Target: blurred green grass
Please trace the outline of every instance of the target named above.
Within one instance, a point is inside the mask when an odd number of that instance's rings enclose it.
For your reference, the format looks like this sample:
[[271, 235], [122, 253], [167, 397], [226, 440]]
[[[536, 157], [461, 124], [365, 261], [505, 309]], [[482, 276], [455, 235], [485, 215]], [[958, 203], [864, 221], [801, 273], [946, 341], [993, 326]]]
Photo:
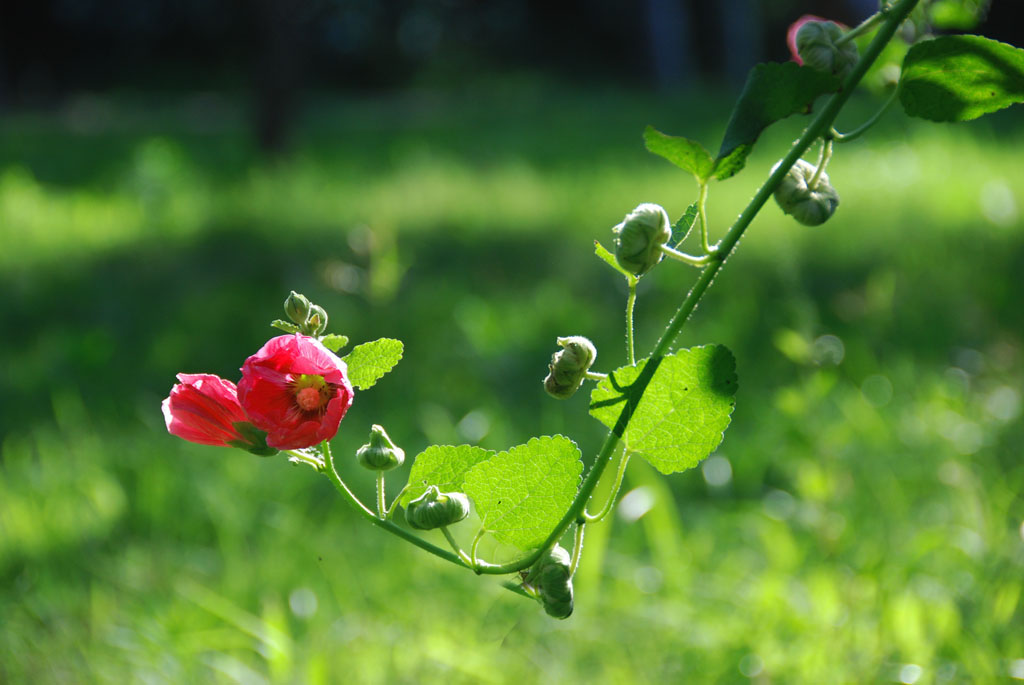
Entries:
[[[361, 525], [321, 478], [281, 462], [191, 445], [166, 436], [157, 407], [178, 372], [208, 371], [236, 379], [240, 362], [263, 342], [289, 288], [304, 292], [331, 312], [332, 328], [358, 341], [387, 335], [406, 341], [405, 361], [373, 390], [359, 396], [334, 443], [337, 455], [351, 454], [377, 421], [412, 455], [434, 442], [471, 442], [502, 449], [538, 434], [567, 433], [591, 459], [603, 436], [582, 399], [547, 401], [539, 385], [557, 335], [584, 334], [596, 341], [603, 371], [622, 363], [622, 283], [591, 254], [594, 238], [610, 243], [609, 228], [640, 201], [657, 201], [679, 215], [696, 193], [689, 178], [641, 149], [644, 124], [714, 143], [724, 127], [724, 100], [549, 88], [525, 82], [510, 90], [449, 94], [410, 92], [385, 98], [311, 102], [290, 160], [263, 162], [245, 139], [243, 113], [227, 103], [86, 99], [56, 113], [6, 117], [0, 130], [0, 318], [2, 463], [0, 473], [0, 680], [14, 682], [420, 682], [598, 681], [985, 682], [1024, 671], [1021, 422], [1024, 245], [1019, 113], [951, 129], [887, 116], [875, 137], [840, 148], [829, 170], [843, 203], [827, 226], [807, 230], [768, 205], [680, 338], [681, 345], [721, 342], [736, 352], [740, 382], [736, 415], [719, 453], [699, 469], [663, 480], [637, 461], [627, 475], [628, 498], [611, 523], [592, 528], [577, 584], [577, 611], [568, 622], [551, 622], [537, 606]], [[711, 188], [711, 231], [721, 234], [799, 128], [798, 119], [768, 130], [742, 176]], [[696, 273], [667, 264], [643, 281], [637, 312], [639, 348], [651, 345]], [[373, 483], [352, 465], [343, 474], [368, 499]], [[852, 126], [876, 105], [862, 100], [842, 118]], [[409, 466], [388, 478], [396, 493]]]

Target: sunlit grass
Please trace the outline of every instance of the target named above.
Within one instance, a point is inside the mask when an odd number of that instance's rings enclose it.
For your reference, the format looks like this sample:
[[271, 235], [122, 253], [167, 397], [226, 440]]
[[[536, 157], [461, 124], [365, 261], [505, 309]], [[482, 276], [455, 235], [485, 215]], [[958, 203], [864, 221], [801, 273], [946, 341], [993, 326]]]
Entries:
[[[289, 287], [326, 304], [335, 328], [359, 340], [388, 334], [406, 340], [406, 359], [371, 392], [360, 393], [335, 443], [346, 479], [368, 501], [374, 484], [350, 462], [371, 423], [382, 422], [411, 456], [433, 441], [506, 448], [536, 434], [569, 433], [590, 460], [602, 434], [580, 398], [559, 404], [539, 390], [556, 334], [583, 333], [597, 341], [602, 371], [621, 363], [623, 288], [589, 250], [636, 203], [656, 200], [678, 215], [694, 197], [693, 180], [642, 150], [639, 133], [645, 123], [712, 142], [722, 126], [706, 112], [693, 113], [694, 132], [666, 105], [576, 94], [544, 107], [531, 100], [510, 113], [490, 103], [433, 100], [398, 117], [379, 101], [314, 108], [292, 160], [260, 164], [235, 130], [203, 135], [137, 121], [102, 144], [45, 119], [11, 122], [17, 143], [0, 162], [0, 276], [5, 285], [0, 476], [0, 680], [7, 682], [527, 682], [986, 682], [1024, 671], [1021, 464], [1024, 312], [1019, 308], [1023, 244], [1018, 129], [904, 125], [894, 113], [878, 137], [839, 148], [829, 172], [843, 199], [835, 218], [820, 228], [799, 227], [769, 204], [683, 334], [682, 344], [722, 343], [736, 352], [740, 384], [734, 421], [717, 456], [700, 468], [665, 480], [637, 459], [627, 474], [627, 500], [607, 523], [589, 530], [573, 618], [553, 622], [534, 604], [364, 526], [313, 472], [277, 461], [189, 445], [165, 435], [158, 406], [177, 371], [214, 371], [235, 379], [243, 357], [257, 348]], [[796, 132], [790, 121], [767, 133], [743, 175], [711, 187], [711, 231], [723, 232]], [[649, 346], [695, 274], [668, 264], [643, 280], [638, 308], [638, 346]], [[409, 466], [388, 477], [395, 494]]]
[[[195, 158], [202, 139], [183, 144], [168, 136], [141, 133], [119, 144], [129, 152], [102, 176], [71, 186], [45, 182], [14, 160], [0, 170], [0, 236], [8, 248], [0, 258], [0, 266], [28, 266], [146, 241], [192, 238], [218, 225], [242, 225], [276, 234], [298, 230], [336, 237], [360, 224], [396, 234], [444, 229], [459, 235], [485, 232], [559, 231], [560, 235], [599, 236], [635, 203], [656, 200], [678, 214], [695, 198], [695, 188], [686, 175], [644, 151], [638, 133], [595, 128], [593, 145], [572, 138], [573, 120], [555, 120], [547, 134], [563, 154], [554, 162], [535, 140], [516, 148], [515, 141], [534, 119], [515, 120], [491, 114], [495, 131], [472, 129], [458, 136], [459, 112], [453, 108], [454, 123], [435, 114], [391, 133], [373, 118], [377, 113], [354, 106], [338, 128], [312, 128], [293, 159], [277, 164], [259, 164], [230, 171], [206, 168]], [[930, 238], [937, 232], [975, 224], [989, 233], [1017, 229], [1021, 218], [1017, 199], [1024, 193], [1024, 180], [1012, 150], [1020, 146], [1020, 130], [997, 136], [983, 124], [953, 128], [928, 124], [908, 125], [898, 120], [877, 135], [886, 145], [860, 141], [839, 147], [829, 170], [842, 199], [841, 210], [825, 232], [844, 249], [854, 242], [870, 241], [878, 248], [891, 239], [885, 227], [894, 225]], [[799, 129], [799, 118], [770, 129], [748, 164], [748, 171], [734, 180], [713, 184], [710, 208], [713, 226], [723, 231], [754, 192], [758, 183]], [[755, 250], [770, 243], [801, 241], [817, 232], [797, 230], [771, 205], [749, 234]], [[674, 132], [707, 138], [717, 134], [717, 127], [701, 120], [688, 132], [684, 121]], [[612, 131], [616, 136], [610, 155], [599, 142]], [[245, 142], [238, 140], [233, 157], [245, 156]], [[60, 155], [59, 143], [39, 141]], [[664, 121], [665, 112], [654, 111], [649, 118]], [[642, 122], [641, 113], [624, 120]], [[479, 155], [466, 151], [479, 144]]]

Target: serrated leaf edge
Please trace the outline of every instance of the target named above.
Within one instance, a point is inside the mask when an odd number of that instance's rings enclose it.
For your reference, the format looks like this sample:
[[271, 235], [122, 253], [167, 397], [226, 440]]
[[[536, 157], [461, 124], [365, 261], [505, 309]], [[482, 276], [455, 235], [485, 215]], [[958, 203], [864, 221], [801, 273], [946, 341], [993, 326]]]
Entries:
[[[729, 410], [725, 414], [726, 421], [721, 430], [719, 439], [715, 447], [707, 456], [714, 452], [724, 439], [725, 432], [731, 424], [732, 416], [735, 410], [736, 404], [735, 394], [739, 389], [738, 375], [735, 369], [735, 356], [727, 346], [716, 343], [710, 343], [708, 344], [695, 346], [690, 348], [684, 348], [663, 356], [662, 359], [675, 358], [679, 358], [680, 352], [691, 352], [695, 350], [702, 350], [719, 347], [727, 351], [733, 360], [733, 370], [729, 378], [732, 380], [732, 392], [730, 396], [732, 399], [729, 405]], [[636, 455], [643, 457], [648, 463], [652, 463], [646, 458], [644, 450], [634, 450], [630, 448], [628, 438], [629, 430], [627, 425], [627, 429], [621, 440], [626, 450]], [[662, 424], [667, 418], [676, 412], [676, 408], [672, 407], [671, 411], [663, 415], [659, 421], [646, 433], [639, 437], [636, 442], [640, 442], [656, 428]], [[594, 394], [606, 381], [602, 380], [591, 392], [591, 399]], [[682, 471], [674, 471], [666, 473], [654, 464], [650, 464], [660, 472], [666, 475], [673, 473], [678, 473]], [[647, 357], [638, 361], [637, 366], [642, 362], [645, 364], [650, 362], [652, 357]], [[611, 379], [619, 368], [609, 373], [609, 379]], [[594, 403], [592, 398], [588, 407], [593, 408]], [[622, 394], [623, 401], [627, 401], [627, 396]], [[619, 369], [633, 368], [629, 366], [624, 366]], [[610, 390], [614, 391], [613, 387], [609, 387]], [[698, 459], [698, 463], [704, 459]], [[610, 386], [611, 380], [607, 381]]]
[[[528, 447], [533, 443], [546, 439], [551, 440], [562, 438], [570, 443], [578, 455], [575, 461], [580, 467], [576, 477], [576, 492], [578, 493], [582, 477], [583, 464], [582, 459], [582, 453], [577, 443], [567, 436], [559, 434], [535, 436], [523, 443], [493, 454], [490, 458], [475, 465], [465, 473], [463, 484], [472, 472], [499, 457], [521, 447]], [[495, 530], [487, 529], [484, 520], [484, 516], [476, 502], [473, 502], [481, 519], [481, 525], [486, 532], [494, 534]], [[519, 507], [530, 495], [529, 495], [514, 506], [515, 507], [501, 517], [499, 521]]]
[[372, 387], [385, 375], [391, 372], [404, 357], [404, 342], [400, 339], [383, 337], [356, 345], [345, 356], [340, 358], [348, 365], [348, 358], [360, 347], [370, 345], [384, 341], [393, 341], [399, 343], [401, 349], [395, 363], [388, 369], [368, 385], [362, 385], [353, 383], [353, 386], [362, 391], [366, 390]]

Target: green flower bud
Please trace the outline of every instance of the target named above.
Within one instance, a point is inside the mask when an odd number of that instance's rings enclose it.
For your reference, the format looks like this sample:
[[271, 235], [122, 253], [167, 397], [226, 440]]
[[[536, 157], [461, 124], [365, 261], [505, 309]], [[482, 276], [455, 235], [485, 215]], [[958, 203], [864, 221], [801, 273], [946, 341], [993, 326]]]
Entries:
[[563, 348], [553, 354], [549, 368], [549, 373], [544, 380], [544, 386], [549, 395], [558, 399], [566, 399], [572, 396], [582, 384], [588, 370], [596, 359], [597, 352], [592, 342], [581, 336], [570, 336], [557, 339], [557, 343]]
[[852, 40], [837, 46], [834, 42], [844, 34], [844, 30], [832, 21], [808, 21], [799, 28], [796, 35], [796, 45], [798, 53], [804, 64], [815, 69], [833, 74], [841, 80], [845, 79], [859, 59], [857, 46]]
[[623, 221], [612, 229], [615, 236], [615, 255], [617, 263], [625, 270], [637, 276], [641, 276], [660, 262], [664, 255], [659, 248], [671, 239], [671, 225], [667, 214], [661, 206], [653, 203], [643, 203], [627, 214]]
[[368, 469], [376, 471], [386, 471], [398, 467], [404, 463], [405, 454], [403, 450], [395, 445], [381, 425], [372, 425], [369, 443], [362, 446], [356, 453], [356, 457], [360, 464]]
[[839, 195], [830, 184], [827, 173], [822, 172], [816, 184], [812, 189], [809, 185], [817, 170], [815, 166], [802, 159], [797, 161], [784, 178], [774, 193], [775, 200], [784, 212], [793, 216], [799, 223], [810, 226], [815, 226], [825, 222], [835, 211], [839, 203]]
[[312, 304], [309, 309], [309, 316], [304, 326], [304, 332], [311, 336], [317, 336], [323, 333], [327, 329], [328, 317], [326, 311], [318, 305]]
[[563, 619], [567, 618], [572, 614], [574, 606], [573, 589], [571, 578], [571, 559], [569, 553], [557, 544], [536, 563], [527, 576], [525, 583], [535, 589], [546, 612], [554, 618]]
[[291, 291], [284, 304], [284, 310], [287, 316], [291, 321], [300, 326], [304, 325], [308, 319], [311, 303], [305, 296], [294, 291]]
[[430, 485], [423, 495], [411, 501], [406, 509], [406, 520], [412, 528], [422, 530], [429, 530], [451, 525], [464, 519], [469, 515], [470, 506], [468, 497], [461, 493], [441, 493], [436, 486]]

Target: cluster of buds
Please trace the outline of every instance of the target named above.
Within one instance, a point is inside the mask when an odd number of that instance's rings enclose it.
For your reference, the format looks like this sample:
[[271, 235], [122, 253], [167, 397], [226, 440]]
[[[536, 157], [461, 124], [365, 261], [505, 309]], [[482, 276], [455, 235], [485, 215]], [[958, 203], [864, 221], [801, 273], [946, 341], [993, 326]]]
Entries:
[[801, 158], [790, 169], [774, 193], [774, 198], [782, 210], [796, 219], [799, 223], [810, 226], [820, 225], [832, 216], [839, 203], [839, 195], [831, 185], [827, 174], [823, 170], [819, 173], [817, 167]]
[[309, 336], [319, 336], [327, 329], [328, 317], [323, 307], [312, 303], [303, 295], [292, 290], [284, 304], [285, 313], [295, 326], [297, 331]]
[[590, 368], [596, 359], [597, 353], [596, 348], [590, 340], [581, 336], [558, 337], [557, 342], [562, 348], [553, 354], [549, 368], [549, 373], [544, 380], [544, 387], [548, 394], [557, 399], [567, 399], [576, 393], [583, 382]]
[[574, 603], [570, 556], [567, 550], [556, 544], [553, 548], [543, 555], [530, 570], [524, 579], [524, 586], [535, 592], [549, 616], [560, 619], [566, 619], [573, 613]]

